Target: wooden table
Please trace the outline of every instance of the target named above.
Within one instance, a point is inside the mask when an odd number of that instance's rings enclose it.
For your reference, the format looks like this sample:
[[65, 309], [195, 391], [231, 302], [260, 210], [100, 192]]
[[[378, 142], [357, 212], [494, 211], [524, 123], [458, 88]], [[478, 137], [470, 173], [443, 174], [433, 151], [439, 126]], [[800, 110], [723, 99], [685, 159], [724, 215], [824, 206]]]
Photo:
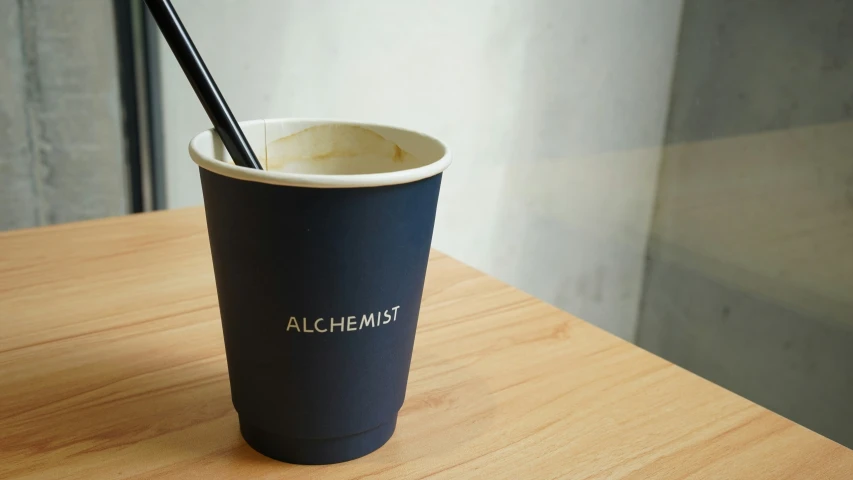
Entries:
[[288, 465], [262, 457], [242, 442], [230, 397], [210, 259], [202, 210], [189, 209], [0, 234], [0, 478], [353, 478], [375, 474], [376, 478], [638, 478], [853, 479], [853, 452], [837, 444], [440, 253], [432, 254], [408, 391], [395, 436], [379, 451], [349, 463], [318, 467]]

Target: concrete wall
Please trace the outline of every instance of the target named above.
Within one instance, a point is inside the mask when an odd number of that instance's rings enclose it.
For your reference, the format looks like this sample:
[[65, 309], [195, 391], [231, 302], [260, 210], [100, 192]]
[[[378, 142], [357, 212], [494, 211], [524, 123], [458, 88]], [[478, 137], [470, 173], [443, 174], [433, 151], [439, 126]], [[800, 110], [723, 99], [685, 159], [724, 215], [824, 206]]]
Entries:
[[687, 0], [685, 6], [667, 135], [669, 144], [663, 152], [655, 218], [653, 222], [638, 335], [638, 344], [731, 390], [849, 446], [853, 446], [853, 288], [853, 4], [848, 2]]
[[[681, 2], [666, 0], [640, 2], [564, 0], [513, 2], [485, 0], [448, 1], [382, 0], [365, 1], [185, 0], [173, 2], [237, 116], [242, 119], [289, 116], [340, 117], [398, 124], [430, 132], [452, 145], [456, 161], [444, 177], [434, 242], [435, 247], [628, 339], [635, 333], [644, 258], [664, 129]], [[172, 207], [201, 203], [197, 170], [185, 153], [189, 137], [210, 125], [179, 68], [170, 55], [161, 55], [168, 204]], [[236, 28], [223, 31], [224, 18]]]
[[0, 0], [0, 152], [0, 230], [49, 224], [127, 213], [127, 208], [122, 128], [112, 3], [108, 0], [78, 0], [73, 2], [42, 0]]

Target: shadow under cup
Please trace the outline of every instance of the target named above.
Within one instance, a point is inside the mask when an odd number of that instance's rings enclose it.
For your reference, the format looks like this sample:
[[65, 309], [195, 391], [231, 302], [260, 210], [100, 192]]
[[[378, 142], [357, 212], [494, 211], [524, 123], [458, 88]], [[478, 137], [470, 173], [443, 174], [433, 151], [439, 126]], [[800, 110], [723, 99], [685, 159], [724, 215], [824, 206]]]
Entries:
[[418, 133], [392, 127], [313, 120], [261, 120], [241, 124], [265, 171], [234, 166], [214, 132], [202, 132], [191, 141], [190, 154], [200, 168], [209, 237], [224, 335], [233, 403], [238, 413], [242, 435], [250, 446], [269, 457], [293, 463], [320, 464], [341, 462], [363, 456], [381, 447], [392, 435], [404, 399], [432, 234], [442, 171], [450, 164], [450, 153], [440, 141]]

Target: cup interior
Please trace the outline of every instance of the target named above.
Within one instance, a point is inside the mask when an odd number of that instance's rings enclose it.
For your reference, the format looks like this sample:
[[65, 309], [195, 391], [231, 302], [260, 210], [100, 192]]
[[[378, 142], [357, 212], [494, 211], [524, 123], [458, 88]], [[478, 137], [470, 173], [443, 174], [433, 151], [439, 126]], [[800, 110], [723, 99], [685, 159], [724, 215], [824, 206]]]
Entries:
[[242, 122], [241, 127], [264, 170], [260, 171], [236, 166], [217, 135], [211, 130], [199, 134], [190, 142], [190, 153], [194, 161], [202, 167], [228, 176], [267, 183], [321, 187], [371, 186], [410, 182], [439, 173], [450, 164], [450, 156], [447, 147], [435, 138], [413, 131], [389, 126], [327, 120], [271, 119]]

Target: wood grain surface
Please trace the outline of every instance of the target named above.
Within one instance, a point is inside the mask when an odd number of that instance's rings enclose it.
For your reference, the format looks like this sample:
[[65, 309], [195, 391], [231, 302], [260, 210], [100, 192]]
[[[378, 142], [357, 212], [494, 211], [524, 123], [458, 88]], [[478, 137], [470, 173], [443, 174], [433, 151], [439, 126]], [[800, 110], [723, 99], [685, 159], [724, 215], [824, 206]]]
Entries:
[[438, 252], [431, 257], [408, 392], [395, 435], [385, 447], [363, 458], [339, 465], [310, 467], [282, 464], [257, 454], [242, 441], [231, 402], [210, 259], [202, 210], [187, 209], [0, 234], [0, 478], [264, 478], [591, 478], [853, 479], [853, 452]]

